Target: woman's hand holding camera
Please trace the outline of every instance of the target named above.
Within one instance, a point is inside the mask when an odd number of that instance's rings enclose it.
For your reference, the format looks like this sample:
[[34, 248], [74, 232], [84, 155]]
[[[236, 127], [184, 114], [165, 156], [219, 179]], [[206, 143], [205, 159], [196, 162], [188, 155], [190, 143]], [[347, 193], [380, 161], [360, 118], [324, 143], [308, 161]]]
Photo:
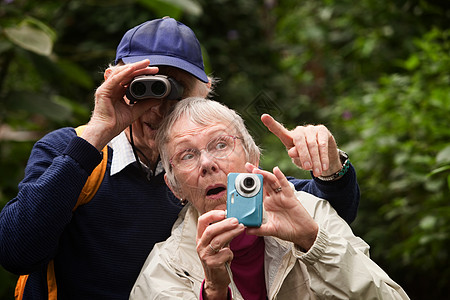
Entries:
[[197, 240], [197, 252], [201, 261], [205, 273], [204, 294], [204, 299], [219, 299], [221, 298], [226, 299], [228, 291], [228, 286], [231, 281], [228, 275], [226, 267], [226, 263], [231, 263], [233, 257], [233, 253], [229, 247], [230, 241], [242, 233], [246, 229], [243, 225], [238, 223], [237, 218], [231, 218], [225, 219], [225, 213], [221, 210], [213, 210], [204, 214], [198, 219]]
[[258, 228], [247, 228], [247, 233], [250, 234], [264, 236], [273, 236], [288, 241], [290, 241], [307, 251], [311, 248], [317, 236], [318, 228], [317, 224], [299, 201], [285, 176], [278, 167], [273, 168], [273, 173], [262, 170], [247, 162], [246, 167], [248, 172], [259, 174], [263, 175], [264, 179], [264, 208], [268, 219]]

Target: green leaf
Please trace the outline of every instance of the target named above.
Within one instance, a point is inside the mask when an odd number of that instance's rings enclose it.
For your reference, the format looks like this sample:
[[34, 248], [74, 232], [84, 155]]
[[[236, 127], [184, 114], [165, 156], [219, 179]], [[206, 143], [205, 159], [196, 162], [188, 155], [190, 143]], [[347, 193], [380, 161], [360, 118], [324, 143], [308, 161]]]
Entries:
[[446, 165], [448, 166], [444, 166], [436, 169], [429, 173], [427, 176], [432, 176], [439, 173], [444, 172], [448, 170], [450, 170], [450, 165]]
[[12, 99], [6, 103], [10, 110], [18, 112], [22, 111], [26, 112], [30, 114], [38, 114], [43, 116], [48, 119], [55, 121], [61, 122], [67, 120], [72, 116], [72, 112], [70, 107], [58, 100], [58, 98], [50, 97], [47, 95], [35, 92], [29, 91], [22, 91], [18, 92], [14, 92], [10, 94], [8, 99]]
[[84, 87], [88, 89], [92, 89], [94, 87], [94, 83], [90, 75], [82, 68], [78, 65], [74, 63], [71, 61], [63, 59], [60, 59], [58, 62], [59, 67], [62, 69], [68, 80], [75, 82], [79, 85]]
[[406, 69], [411, 71], [415, 69], [419, 66], [420, 62], [420, 61], [417, 55], [411, 55], [407, 61], [405, 61], [405, 67]]
[[450, 174], [447, 178], [448, 189], [450, 190]]
[[202, 8], [197, 2], [190, 0], [160, 0], [167, 3], [169, 3], [180, 8], [186, 13], [195, 16], [200, 16], [202, 13]]
[[179, 20], [183, 12], [194, 16], [198, 16], [202, 14], [202, 8], [197, 2], [190, 0], [137, 0], [140, 4], [156, 12], [161, 16], [169, 16]]
[[437, 164], [441, 164], [450, 162], [450, 146], [447, 146], [437, 154], [436, 158], [436, 162]]
[[419, 223], [419, 227], [424, 230], [432, 230], [435, 226], [437, 223], [437, 219], [435, 216], [427, 215], [421, 219]]
[[30, 18], [25, 18], [19, 25], [5, 28], [4, 32], [8, 39], [13, 43], [25, 49], [33, 52], [38, 54], [47, 56], [52, 53], [53, 45], [53, 41], [55, 36], [52, 30], [44, 24], [38, 20]]

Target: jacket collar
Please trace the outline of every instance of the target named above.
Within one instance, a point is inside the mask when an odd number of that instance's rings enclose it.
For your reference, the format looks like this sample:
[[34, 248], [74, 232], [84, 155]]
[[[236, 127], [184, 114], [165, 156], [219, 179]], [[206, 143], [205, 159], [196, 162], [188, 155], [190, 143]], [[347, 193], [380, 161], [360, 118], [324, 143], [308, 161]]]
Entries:
[[188, 272], [191, 276], [197, 280], [203, 281], [204, 277], [204, 274], [201, 262], [196, 251], [196, 240], [197, 226], [199, 215], [198, 211], [190, 204], [188, 203], [179, 214], [179, 218], [174, 225], [172, 231], [172, 236], [174, 240], [174, 254], [172, 257], [173, 266], [178, 266], [184, 272]]

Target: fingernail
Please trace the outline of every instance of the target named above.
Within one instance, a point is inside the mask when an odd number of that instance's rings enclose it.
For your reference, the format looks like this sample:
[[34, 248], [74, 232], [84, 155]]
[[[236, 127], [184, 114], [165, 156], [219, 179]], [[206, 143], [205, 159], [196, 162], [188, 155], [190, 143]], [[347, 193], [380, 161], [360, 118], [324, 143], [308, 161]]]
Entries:
[[320, 171], [317, 167], [314, 171], [315, 176], [316, 175], [320, 174]]
[[304, 169], [308, 170], [311, 169], [311, 164], [309, 162], [305, 162], [304, 165]]
[[322, 168], [324, 169], [322, 170], [327, 170], [327, 165], [325, 164], [323, 164]]

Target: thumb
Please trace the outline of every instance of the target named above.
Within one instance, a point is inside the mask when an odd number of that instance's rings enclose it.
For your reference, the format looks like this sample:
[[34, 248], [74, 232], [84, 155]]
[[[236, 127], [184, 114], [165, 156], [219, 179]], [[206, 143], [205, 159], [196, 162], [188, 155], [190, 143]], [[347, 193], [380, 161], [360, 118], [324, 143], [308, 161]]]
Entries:
[[261, 120], [268, 129], [279, 138], [286, 148], [290, 149], [294, 146], [293, 139], [291, 135], [291, 132], [285, 128], [282, 124], [278, 122], [271, 116], [267, 114], [263, 114], [261, 117]]

